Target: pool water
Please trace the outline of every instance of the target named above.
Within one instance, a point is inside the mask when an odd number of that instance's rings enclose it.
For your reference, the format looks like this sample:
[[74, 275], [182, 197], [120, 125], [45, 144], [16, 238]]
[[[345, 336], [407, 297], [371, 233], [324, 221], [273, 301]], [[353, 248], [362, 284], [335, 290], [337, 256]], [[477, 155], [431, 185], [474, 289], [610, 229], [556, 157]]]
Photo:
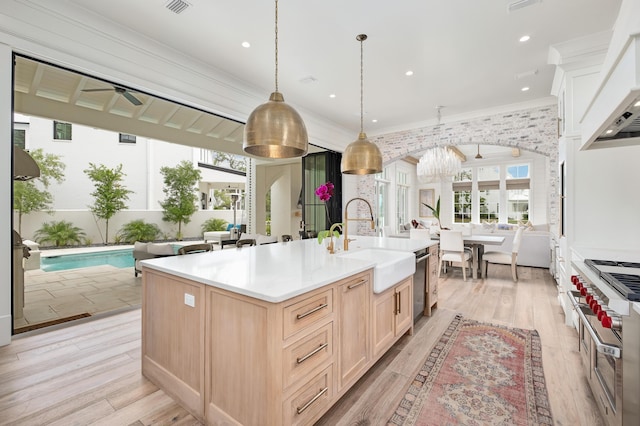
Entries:
[[132, 253], [133, 249], [118, 250], [79, 254], [41, 257], [41, 269], [46, 272], [57, 271], [103, 265], [111, 265], [118, 268], [134, 267], [134, 261]]

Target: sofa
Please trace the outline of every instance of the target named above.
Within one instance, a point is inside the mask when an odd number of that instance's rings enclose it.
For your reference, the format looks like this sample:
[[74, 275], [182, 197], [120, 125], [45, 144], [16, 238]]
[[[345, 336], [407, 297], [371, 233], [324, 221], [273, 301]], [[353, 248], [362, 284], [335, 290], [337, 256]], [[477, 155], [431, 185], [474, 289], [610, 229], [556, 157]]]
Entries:
[[[203, 238], [205, 243], [211, 241], [216, 244], [221, 245], [222, 240], [227, 240], [231, 239], [231, 231], [234, 225], [229, 223], [225, 231], [208, 231], [203, 233]], [[246, 228], [246, 225], [237, 224], [236, 229], [240, 232], [244, 232]]]
[[171, 244], [165, 243], [148, 243], [135, 241], [132, 256], [133, 254], [134, 262], [134, 275], [136, 278], [141, 271], [139, 262], [143, 260], [164, 257], [176, 255], [175, 249]]

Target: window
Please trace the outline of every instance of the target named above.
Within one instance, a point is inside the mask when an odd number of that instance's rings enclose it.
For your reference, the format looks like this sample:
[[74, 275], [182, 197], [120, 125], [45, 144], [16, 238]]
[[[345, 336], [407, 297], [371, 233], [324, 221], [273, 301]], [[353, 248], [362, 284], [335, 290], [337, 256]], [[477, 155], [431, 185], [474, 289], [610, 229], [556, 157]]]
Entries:
[[407, 183], [407, 173], [401, 172], [397, 172], [397, 198], [396, 202], [397, 212], [397, 224], [405, 224], [409, 222], [408, 205], [409, 207], [409, 187]]
[[478, 184], [479, 206], [479, 215], [480, 221], [498, 221], [499, 217], [500, 191], [500, 168], [497, 166], [493, 166], [489, 167], [482, 167], [478, 168]]
[[13, 144], [16, 146], [20, 148], [25, 149], [26, 130], [22, 129], [14, 129], [13, 134]]
[[514, 165], [507, 168], [506, 184], [507, 194], [507, 219], [508, 223], [517, 223], [521, 220], [528, 220], [529, 216], [529, 198], [530, 192], [529, 165]]
[[379, 230], [381, 230], [388, 225], [389, 220], [386, 218], [391, 215], [387, 211], [389, 192], [390, 180], [387, 178], [389, 171], [387, 166], [381, 173], [376, 174], [375, 180], [376, 182], [376, 206], [378, 223], [377, 224]]
[[459, 175], [455, 177], [452, 185], [453, 193], [453, 223], [463, 223], [489, 221], [505, 223], [517, 223], [521, 220], [529, 220], [530, 206], [530, 175], [531, 169], [529, 164], [514, 164], [516, 165], [491, 166], [463, 169]]
[[69, 123], [54, 121], [53, 126], [53, 138], [56, 140], [72, 140], [72, 125]]
[[134, 135], [120, 133], [119, 136], [119, 142], [122, 143], [135, 144], [136, 142], [136, 136]]
[[454, 223], [469, 223], [472, 219], [472, 206], [471, 202], [472, 184], [472, 169], [468, 168], [462, 170], [454, 179], [453, 186], [454, 204], [453, 208], [454, 214]]

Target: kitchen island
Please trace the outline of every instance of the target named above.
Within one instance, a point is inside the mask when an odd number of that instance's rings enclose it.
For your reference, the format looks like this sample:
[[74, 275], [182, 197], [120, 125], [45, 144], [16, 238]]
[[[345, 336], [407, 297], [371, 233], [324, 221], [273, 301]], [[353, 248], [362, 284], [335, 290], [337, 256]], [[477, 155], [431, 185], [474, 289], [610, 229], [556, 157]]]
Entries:
[[[375, 263], [367, 260], [342, 258], [339, 253], [331, 255], [315, 239], [281, 243], [143, 261], [142, 373], [167, 392], [199, 419], [208, 424], [278, 425], [283, 424], [311, 424], [330, 408], [403, 334], [412, 332], [412, 271], [403, 279], [377, 294], [371, 290]], [[349, 252], [364, 248], [388, 249], [412, 253], [435, 243], [428, 240], [405, 240], [357, 236]]]

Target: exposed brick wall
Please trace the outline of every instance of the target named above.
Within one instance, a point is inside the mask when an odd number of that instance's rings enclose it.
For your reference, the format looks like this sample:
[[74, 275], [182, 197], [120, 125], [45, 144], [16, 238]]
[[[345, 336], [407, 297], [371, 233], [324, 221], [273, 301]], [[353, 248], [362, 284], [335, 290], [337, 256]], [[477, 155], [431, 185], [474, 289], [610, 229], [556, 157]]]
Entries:
[[[551, 230], [557, 222], [558, 212], [558, 166], [557, 105], [546, 106], [519, 110], [454, 122], [449, 122], [438, 125], [413, 129], [370, 137], [371, 141], [380, 147], [383, 157], [383, 164], [389, 164], [408, 155], [415, 154], [426, 149], [442, 146], [455, 146], [472, 144], [495, 145], [513, 147], [537, 153], [549, 157], [550, 170], [547, 178], [548, 196], [548, 218]], [[373, 201], [375, 196], [374, 176], [362, 176], [358, 182], [358, 194], [366, 199]], [[364, 234], [369, 233], [366, 227], [359, 227], [358, 232]]]

